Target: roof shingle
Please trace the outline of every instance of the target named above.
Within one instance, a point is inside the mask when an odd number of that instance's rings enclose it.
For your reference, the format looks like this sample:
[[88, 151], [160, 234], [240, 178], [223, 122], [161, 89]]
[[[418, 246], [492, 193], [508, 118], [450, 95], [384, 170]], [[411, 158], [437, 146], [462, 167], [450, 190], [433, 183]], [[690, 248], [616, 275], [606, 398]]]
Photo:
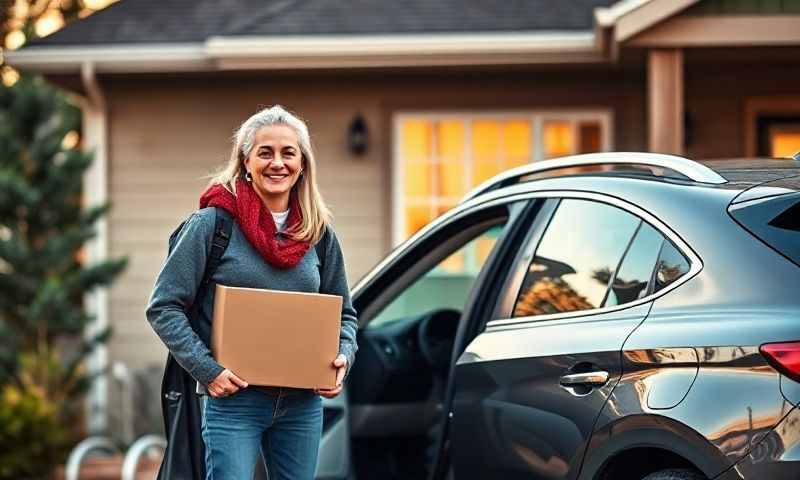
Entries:
[[50, 46], [203, 42], [210, 36], [332, 35], [406, 34], [486, 32], [586, 31], [593, 29], [593, 8], [611, 5], [613, 0], [454, 0], [149, 0], [122, 0], [105, 9], [71, 24], [49, 36], [29, 42], [31, 46]]

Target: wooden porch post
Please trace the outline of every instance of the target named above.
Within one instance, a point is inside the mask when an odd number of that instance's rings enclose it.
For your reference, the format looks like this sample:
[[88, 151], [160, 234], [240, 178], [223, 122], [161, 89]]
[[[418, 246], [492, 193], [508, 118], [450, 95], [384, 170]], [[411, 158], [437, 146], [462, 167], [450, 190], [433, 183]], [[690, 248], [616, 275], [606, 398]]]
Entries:
[[648, 54], [648, 147], [651, 152], [682, 155], [684, 140], [684, 92], [683, 69], [683, 53], [681, 49], [651, 49]]

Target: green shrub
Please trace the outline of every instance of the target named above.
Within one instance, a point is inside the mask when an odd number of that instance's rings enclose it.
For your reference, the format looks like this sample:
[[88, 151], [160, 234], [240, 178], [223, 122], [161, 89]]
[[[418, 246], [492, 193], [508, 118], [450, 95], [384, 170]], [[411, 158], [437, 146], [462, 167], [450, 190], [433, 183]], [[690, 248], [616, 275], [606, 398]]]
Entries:
[[58, 406], [47, 398], [41, 388], [31, 385], [23, 386], [5, 385], [0, 393], [0, 479], [35, 479], [48, 478], [52, 467], [63, 460], [69, 447], [69, 433], [59, 419]]

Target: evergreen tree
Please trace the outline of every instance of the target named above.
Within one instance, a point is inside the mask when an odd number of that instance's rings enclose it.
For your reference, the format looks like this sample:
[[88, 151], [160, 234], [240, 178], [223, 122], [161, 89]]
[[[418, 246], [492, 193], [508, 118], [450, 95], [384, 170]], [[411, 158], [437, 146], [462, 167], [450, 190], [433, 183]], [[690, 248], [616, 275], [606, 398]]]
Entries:
[[[83, 308], [84, 295], [97, 287], [109, 285], [124, 268], [126, 259], [116, 259], [89, 265], [85, 263], [84, 244], [95, 236], [95, 222], [108, 212], [109, 205], [84, 205], [82, 199], [82, 179], [92, 160], [92, 155], [81, 151], [74, 144], [80, 125], [81, 111], [61, 93], [48, 85], [40, 78], [22, 78], [11, 87], [0, 86], [0, 340], [0, 386], [13, 386], [24, 397], [32, 392], [43, 402], [56, 408], [55, 419], [62, 424], [75, 421], [74, 414], [80, 411], [80, 394], [86, 390], [90, 380], [82, 364], [92, 347], [108, 337], [108, 330], [91, 339], [84, 339], [85, 329], [92, 319]], [[0, 427], [0, 444], [8, 440]], [[7, 398], [21, 398], [15, 394]]]

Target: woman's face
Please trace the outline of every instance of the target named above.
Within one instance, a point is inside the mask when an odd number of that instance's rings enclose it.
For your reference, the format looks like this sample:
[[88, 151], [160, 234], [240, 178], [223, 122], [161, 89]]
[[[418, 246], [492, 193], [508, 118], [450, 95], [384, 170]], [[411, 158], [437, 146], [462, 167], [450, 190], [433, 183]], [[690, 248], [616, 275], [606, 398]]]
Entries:
[[245, 167], [252, 176], [252, 185], [261, 198], [269, 203], [279, 204], [288, 206], [288, 200], [291, 189], [297, 181], [303, 168], [302, 156], [296, 133], [292, 128], [284, 125], [272, 125], [263, 127], [256, 132], [254, 146], [244, 162]]

